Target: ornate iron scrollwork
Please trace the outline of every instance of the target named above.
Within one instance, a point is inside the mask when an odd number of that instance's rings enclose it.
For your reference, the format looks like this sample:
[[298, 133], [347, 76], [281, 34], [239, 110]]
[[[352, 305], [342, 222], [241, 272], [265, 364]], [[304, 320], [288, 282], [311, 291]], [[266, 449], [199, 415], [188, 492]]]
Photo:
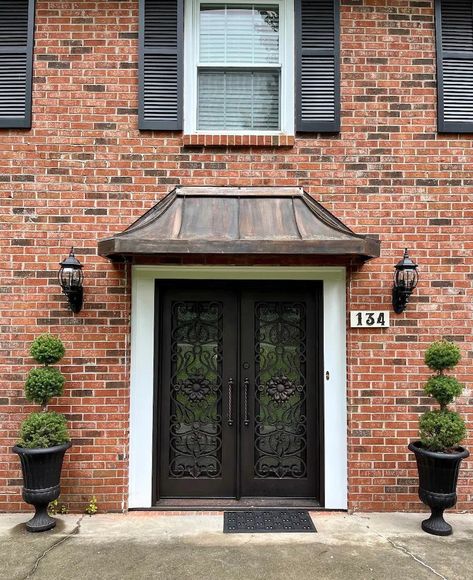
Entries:
[[181, 387], [182, 391], [186, 394], [191, 401], [204, 399], [209, 392], [211, 387], [210, 382], [204, 376], [200, 375], [193, 375], [188, 378], [181, 383]]
[[170, 397], [171, 411], [170, 422], [169, 475], [173, 478], [221, 478], [222, 464], [221, 452], [222, 442], [222, 380], [223, 340], [222, 307], [221, 302], [199, 301], [185, 301], [172, 303], [171, 358], [172, 363]]
[[283, 403], [288, 400], [290, 396], [296, 392], [296, 388], [300, 390], [301, 387], [294, 384], [294, 382], [289, 379], [285, 375], [272, 377], [266, 384], [266, 388], [268, 395], [270, 395], [273, 400], [279, 403]]
[[301, 303], [277, 302], [260, 302], [255, 305], [255, 338], [256, 386], [254, 432], [255, 461], [254, 470], [256, 478], [301, 478], [307, 475], [306, 455], [307, 437], [306, 396], [306, 318], [305, 305]]

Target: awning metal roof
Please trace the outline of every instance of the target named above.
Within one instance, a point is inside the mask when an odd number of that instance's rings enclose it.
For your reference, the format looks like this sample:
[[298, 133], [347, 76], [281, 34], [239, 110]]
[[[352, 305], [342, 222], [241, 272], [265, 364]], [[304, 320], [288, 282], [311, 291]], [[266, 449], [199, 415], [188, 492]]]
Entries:
[[308, 255], [357, 257], [363, 261], [380, 255], [380, 243], [378, 239], [356, 234], [300, 188], [290, 187], [177, 187], [126, 230], [98, 243], [99, 254], [110, 259], [121, 259], [134, 256], [195, 255], [227, 254], [232, 255]]

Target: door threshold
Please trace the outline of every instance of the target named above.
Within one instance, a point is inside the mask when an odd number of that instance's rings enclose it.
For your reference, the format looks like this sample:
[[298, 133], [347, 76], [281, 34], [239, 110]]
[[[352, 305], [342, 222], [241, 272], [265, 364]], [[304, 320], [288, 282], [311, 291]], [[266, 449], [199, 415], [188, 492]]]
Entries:
[[290, 510], [295, 509], [322, 510], [324, 509], [317, 500], [313, 499], [299, 498], [243, 498], [239, 500], [228, 498], [221, 498], [217, 499], [209, 498], [202, 498], [198, 499], [190, 498], [166, 498], [158, 501], [152, 507], [146, 508], [132, 508], [128, 511], [221, 511], [226, 510], [239, 511], [243, 511], [251, 509], [286, 509]]

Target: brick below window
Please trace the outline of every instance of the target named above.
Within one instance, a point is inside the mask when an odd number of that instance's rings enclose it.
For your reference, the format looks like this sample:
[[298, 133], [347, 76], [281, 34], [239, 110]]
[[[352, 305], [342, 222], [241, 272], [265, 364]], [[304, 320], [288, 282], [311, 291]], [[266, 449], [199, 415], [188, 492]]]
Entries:
[[245, 147], [251, 146], [264, 147], [293, 147], [295, 143], [295, 136], [287, 135], [235, 135], [195, 134], [183, 135], [183, 144], [186, 146], [215, 146], [224, 147], [228, 146]]

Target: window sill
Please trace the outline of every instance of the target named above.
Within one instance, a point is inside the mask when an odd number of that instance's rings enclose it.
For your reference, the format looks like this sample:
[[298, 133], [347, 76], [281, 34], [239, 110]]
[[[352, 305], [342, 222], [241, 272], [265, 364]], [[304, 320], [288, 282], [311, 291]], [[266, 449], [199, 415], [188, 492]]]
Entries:
[[229, 146], [236, 147], [244, 147], [253, 146], [260, 147], [293, 147], [295, 143], [295, 137], [292, 135], [243, 135], [218, 134], [185, 134], [183, 137], [183, 144], [186, 146], [204, 146], [225, 147]]

